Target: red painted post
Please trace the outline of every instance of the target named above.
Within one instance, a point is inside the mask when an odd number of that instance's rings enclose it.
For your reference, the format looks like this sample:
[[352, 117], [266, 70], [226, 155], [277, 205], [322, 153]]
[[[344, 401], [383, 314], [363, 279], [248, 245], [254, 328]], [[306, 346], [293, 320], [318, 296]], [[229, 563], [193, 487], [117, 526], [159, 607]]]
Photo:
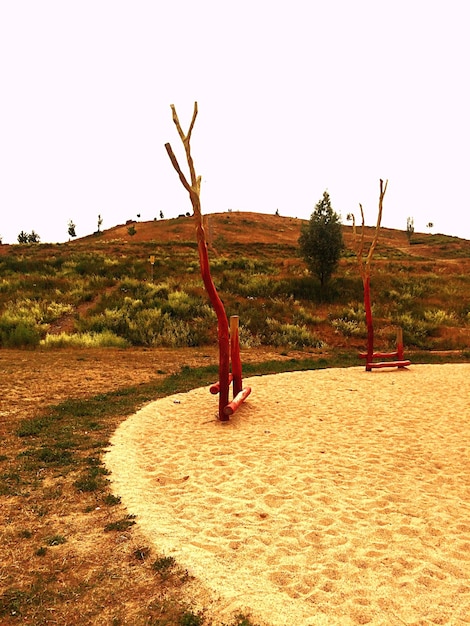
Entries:
[[229, 327], [227, 317], [224, 306], [217, 292], [211, 276], [206, 242], [202, 225], [198, 224], [196, 228], [201, 275], [208, 295], [216, 314], [218, 322], [219, 369], [219, 410], [218, 415], [220, 420], [225, 421], [229, 417], [223, 412], [229, 401], [229, 396], [230, 350]]
[[374, 334], [372, 312], [371, 308], [370, 287], [370, 276], [366, 273], [363, 278], [364, 294], [364, 305], [366, 318], [367, 336], [367, 348], [366, 371], [370, 371], [369, 364], [373, 362], [374, 340]]
[[235, 397], [242, 391], [242, 367], [240, 355], [239, 336], [239, 316], [230, 316], [230, 336], [231, 358], [233, 381], [233, 397]]
[[404, 352], [403, 335], [403, 331], [401, 327], [400, 326], [397, 330], [397, 360], [402, 361], [404, 360]]

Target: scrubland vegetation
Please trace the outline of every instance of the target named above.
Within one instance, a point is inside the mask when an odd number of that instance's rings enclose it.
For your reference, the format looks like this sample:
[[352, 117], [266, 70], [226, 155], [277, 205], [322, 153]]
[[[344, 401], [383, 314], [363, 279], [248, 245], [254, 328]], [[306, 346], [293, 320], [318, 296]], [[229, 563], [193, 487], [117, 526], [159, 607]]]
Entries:
[[[165, 233], [165, 240], [114, 242], [96, 237], [60, 245], [28, 244], [8, 247], [8, 252], [0, 257], [0, 345], [4, 347], [34, 347], [55, 348], [63, 346], [127, 347], [175, 347], [211, 345], [216, 339], [216, 319], [202, 286], [195, 242], [181, 241], [176, 232]], [[362, 283], [349, 239], [326, 295], [300, 257], [295, 237], [288, 243], [276, 243], [276, 230], [264, 234], [264, 242], [237, 243], [237, 231], [244, 228], [243, 217], [234, 228], [232, 214], [210, 252], [212, 276], [229, 315], [240, 315], [242, 346], [269, 345], [290, 348], [358, 348], [366, 337]], [[388, 348], [394, 340], [396, 325], [403, 328], [406, 348], [413, 350], [464, 350], [468, 348], [470, 332], [470, 242], [440, 235], [415, 235], [412, 245], [406, 242], [406, 234], [395, 231], [396, 239], [388, 237], [378, 246], [372, 268], [372, 296], [377, 348]], [[152, 275], [149, 260], [150, 254], [155, 257]]]

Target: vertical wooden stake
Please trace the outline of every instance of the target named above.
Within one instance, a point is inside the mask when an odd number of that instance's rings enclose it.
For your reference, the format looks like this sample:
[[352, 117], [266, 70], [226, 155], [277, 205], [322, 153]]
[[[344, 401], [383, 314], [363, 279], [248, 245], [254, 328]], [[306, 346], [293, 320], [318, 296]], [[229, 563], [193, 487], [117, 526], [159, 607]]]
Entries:
[[364, 305], [366, 318], [367, 336], [367, 351], [366, 370], [370, 372], [369, 364], [373, 362], [374, 344], [374, 333], [370, 292], [370, 275], [368, 274], [363, 277], [364, 294]]
[[400, 362], [404, 360], [404, 353], [403, 334], [403, 330], [400, 326], [397, 330], [396, 349], [397, 347], [397, 358]]
[[240, 355], [239, 338], [239, 316], [230, 316], [230, 326], [231, 358], [233, 381], [233, 397], [236, 397], [242, 390], [242, 367]]

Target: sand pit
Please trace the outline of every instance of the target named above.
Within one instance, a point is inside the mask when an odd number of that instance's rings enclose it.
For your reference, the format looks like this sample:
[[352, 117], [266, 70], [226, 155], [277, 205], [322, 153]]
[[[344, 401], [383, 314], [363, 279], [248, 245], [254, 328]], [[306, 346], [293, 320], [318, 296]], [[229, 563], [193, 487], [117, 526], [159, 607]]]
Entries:
[[225, 621], [237, 609], [249, 611], [260, 624], [287, 626], [368, 624], [385, 625], [470, 624], [470, 364], [452, 365], [413, 365], [408, 369], [365, 372], [363, 367], [290, 373], [247, 379], [254, 392], [228, 423], [216, 421], [217, 400], [205, 388], [155, 401], [124, 422], [115, 433], [106, 459], [114, 488], [157, 552], [173, 557], [198, 580], [205, 603]]

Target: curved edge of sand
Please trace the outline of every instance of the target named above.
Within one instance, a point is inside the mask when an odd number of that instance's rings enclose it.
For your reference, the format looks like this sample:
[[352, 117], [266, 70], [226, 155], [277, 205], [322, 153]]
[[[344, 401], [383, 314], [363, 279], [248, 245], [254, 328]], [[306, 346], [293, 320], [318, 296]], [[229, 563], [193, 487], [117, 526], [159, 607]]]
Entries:
[[470, 460], [468, 446], [470, 431], [470, 364], [450, 365], [412, 365], [409, 369], [365, 372], [363, 367], [295, 372], [246, 379], [254, 391], [228, 423], [216, 420], [217, 401], [205, 387], [152, 402], [124, 422], [113, 435], [105, 463], [111, 471], [112, 486], [158, 552], [172, 556], [196, 578], [190, 593], [218, 619], [226, 620], [238, 609], [251, 613], [258, 624], [273, 626], [324, 624], [385, 624], [470, 623]]

